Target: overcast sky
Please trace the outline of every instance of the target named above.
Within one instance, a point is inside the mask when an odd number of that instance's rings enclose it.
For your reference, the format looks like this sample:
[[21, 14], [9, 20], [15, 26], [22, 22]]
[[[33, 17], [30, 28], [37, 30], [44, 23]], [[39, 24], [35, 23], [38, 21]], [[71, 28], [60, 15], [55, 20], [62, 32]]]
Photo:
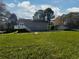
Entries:
[[61, 15], [64, 13], [75, 12], [79, 12], [79, 0], [3, 0], [3, 2], [5, 2], [7, 6], [7, 8], [10, 12], [15, 13], [18, 17], [23, 18], [32, 18], [33, 15], [35, 11], [40, 10], [38, 9], [43, 9], [43, 10], [49, 7], [52, 8], [52, 9], [55, 13], [56, 16]]

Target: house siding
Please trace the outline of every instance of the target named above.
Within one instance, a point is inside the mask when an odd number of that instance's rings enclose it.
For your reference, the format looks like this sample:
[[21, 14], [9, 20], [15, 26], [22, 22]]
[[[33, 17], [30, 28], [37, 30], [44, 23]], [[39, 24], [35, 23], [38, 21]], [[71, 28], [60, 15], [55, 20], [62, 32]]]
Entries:
[[49, 30], [48, 25], [49, 27], [49, 23], [44, 21], [39, 21], [27, 20], [21, 20], [23, 21], [18, 21], [18, 24], [23, 23], [24, 23], [24, 25], [32, 31], [48, 31]]

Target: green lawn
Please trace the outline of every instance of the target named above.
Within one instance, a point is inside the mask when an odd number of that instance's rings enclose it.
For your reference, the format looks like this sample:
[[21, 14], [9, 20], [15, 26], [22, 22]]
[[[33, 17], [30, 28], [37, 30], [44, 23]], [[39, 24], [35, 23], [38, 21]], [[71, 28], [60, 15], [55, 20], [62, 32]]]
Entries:
[[0, 59], [79, 59], [79, 32], [71, 31], [70, 32], [66, 31], [67, 32], [63, 31], [58, 31], [60, 32], [39, 32], [38, 34], [30, 33], [16, 33], [4, 34], [0, 34]]

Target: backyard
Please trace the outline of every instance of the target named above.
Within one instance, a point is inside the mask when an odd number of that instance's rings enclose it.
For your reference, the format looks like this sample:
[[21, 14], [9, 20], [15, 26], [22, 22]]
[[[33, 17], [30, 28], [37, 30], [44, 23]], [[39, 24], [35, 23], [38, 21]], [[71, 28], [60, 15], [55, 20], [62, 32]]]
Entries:
[[35, 32], [29, 33], [14, 33], [4, 34], [0, 34], [0, 59], [79, 59], [79, 32], [73, 31], [60, 31], [56, 32], [43, 32], [33, 33]]

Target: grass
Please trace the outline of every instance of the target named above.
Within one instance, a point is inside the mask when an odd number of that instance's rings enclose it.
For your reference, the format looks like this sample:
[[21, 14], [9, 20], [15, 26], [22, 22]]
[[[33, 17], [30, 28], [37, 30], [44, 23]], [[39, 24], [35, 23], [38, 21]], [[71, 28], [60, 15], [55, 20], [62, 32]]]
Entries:
[[60, 32], [39, 32], [38, 34], [30, 33], [16, 33], [4, 34], [0, 34], [0, 59], [79, 59], [79, 32], [71, 31], [70, 32], [66, 31], [62, 31]]

